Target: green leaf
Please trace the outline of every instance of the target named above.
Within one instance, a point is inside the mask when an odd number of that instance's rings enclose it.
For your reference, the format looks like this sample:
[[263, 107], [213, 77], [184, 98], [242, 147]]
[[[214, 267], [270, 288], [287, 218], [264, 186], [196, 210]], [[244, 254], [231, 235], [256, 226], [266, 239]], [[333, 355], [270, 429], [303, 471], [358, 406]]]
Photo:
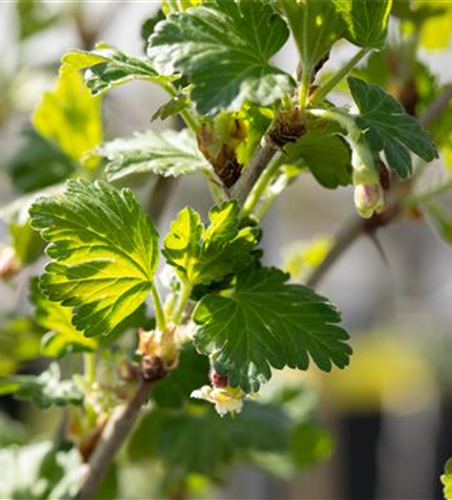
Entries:
[[362, 129], [371, 148], [376, 152], [384, 151], [388, 165], [402, 179], [408, 177], [412, 171], [412, 161], [410, 155], [410, 151], [414, 153], [426, 161], [431, 161], [439, 156], [437, 150], [426, 132], [422, 128], [417, 120], [406, 113], [402, 105], [395, 100], [377, 85], [369, 84], [357, 78], [349, 78], [348, 83], [353, 97], [361, 113], [355, 117], [357, 125]]
[[253, 259], [252, 251], [259, 242], [261, 234], [259, 227], [240, 226], [240, 208], [234, 200], [211, 209], [209, 214], [210, 224], [206, 227], [202, 224], [200, 215], [188, 206], [180, 212], [176, 221], [172, 222], [170, 233], [165, 237], [163, 253], [170, 265], [175, 267], [181, 279], [192, 286], [200, 284], [207, 285], [235, 272], [250, 263]]
[[348, 366], [351, 349], [345, 342], [349, 336], [339, 325], [340, 315], [332, 304], [306, 287], [287, 283], [288, 275], [275, 268], [257, 268], [251, 267], [238, 274], [236, 288], [230, 296], [206, 296], [198, 304], [193, 314], [193, 319], [197, 325], [194, 341], [199, 351], [213, 357], [218, 373], [228, 375], [230, 385], [239, 386], [246, 392], [257, 391], [261, 383], [268, 381], [271, 376], [271, 367], [281, 369], [287, 366], [304, 370], [308, 369], [310, 357], [321, 370], [330, 371], [333, 364], [341, 368]]
[[340, 136], [327, 133], [317, 132], [313, 132], [304, 135], [295, 143], [290, 143], [285, 147], [285, 151], [288, 157], [287, 163], [303, 167], [307, 166], [320, 184], [329, 189], [335, 189], [340, 186], [348, 186], [351, 182], [352, 166], [351, 161], [352, 157], [350, 148], [347, 142]]
[[71, 308], [63, 306], [57, 302], [53, 302], [44, 297], [38, 286], [38, 279], [33, 279], [31, 286], [31, 299], [35, 306], [35, 321], [49, 332], [41, 340], [41, 351], [44, 356], [59, 357], [74, 352], [93, 351], [97, 348], [98, 344], [96, 340], [85, 337], [82, 333], [75, 329], [71, 322], [72, 314]]
[[4, 376], [9, 375], [15, 372], [21, 363], [35, 359], [40, 356], [40, 341], [43, 332], [39, 330], [33, 320], [24, 316], [19, 316], [14, 318], [10, 318], [0, 317], [0, 376]]
[[181, 175], [191, 174], [197, 171], [211, 172], [211, 166], [198, 149], [195, 138], [192, 133], [187, 130], [180, 131], [166, 130], [162, 132], [150, 131], [135, 134], [132, 138], [121, 138], [104, 144], [95, 151], [107, 162], [107, 175], [110, 180], [114, 180], [136, 174], [149, 172], [160, 175], [177, 177]]
[[[184, 474], [195, 473], [218, 477], [223, 473], [225, 466], [245, 457], [252, 450], [260, 453], [271, 452], [282, 452], [287, 448], [290, 435], [290, 421], [281, 409], [275, 406], [251, 402], [247, 402], [239, 417], [235, 419], [225, 418], [221, 419], [214, 410], [203, 405], [190, 406], [184, 412], [156, 409], [149, 413], [142, 419], [132, 437], [129, 447], [129, 454], [133, 460], [156, 458], [162, 460], [166, 467], [175, 467]], [[170, 441], [173, 446], [167, 446]]]
[[145, 214], [129, 189], [119, 191], [107, 183], [99, 181], [93, 183], [83, 180], [72, 180], [67, 183], [66, 193], [62, 196], [39, 199], [30, 209], [33, 228], [41, 232], [44, 239], [51, 242], [46, 251], [52, 262], [46, 266], [46, 273], [40, 278], [40, 287], [48, 298], [65, 306], [75, 307], [72, 321], [77, 330], [83, 330], [86, 336], [107, 335], [122, 321], [129, 316], [144, 302], [152, 287], [158, 260], [158, 237], [151, 221]]
[[347, 30], [345, 36], [349, 41], [359, 46], [367, 48], [376, 48], [381, 49], [384, 45], [386, 40], [388, 20], [392, 5], [392, 0], [333, 0], [334, 5], [342, 16], [347, 26]]
[[23, 132], [24, 142], [18, 150], [7, 163], [7, 167], [9, 171], [14, 187], [22, 192], [29, 192], [44, 188], [63, 181], [72, 174], [75, 169], [74, 161], [70, 158], [56, 145], [43, 137], [30, 127], [27, 127]]
[[307, 0], [279, 0], [279, 3], [286, 16], [297, 46], [303, 71], [311, 75], [317, 65], [328, 53], [335, 42], [341, 38], [345, 28], [345, 24], [342, 18], [331, 1]]
[[169, 78], [158, 74], [150, 64], [146, 60], [133, 57], [125, 54], [116, 48], [104, 43], [98, 43], [93, 51], [89, 52], [80, 50], [73, 50], [65, 54], [61, 60], [62, 65], [61, 70], [62, 74], [72, 73], [75, 70], [86, 70], [85, 75], [85, 82], [92, 95], [96, 96], [107, 92], [116, 86], [135, 80], [144, 80], [153, 82], [159, 84], [169, 83], [173, 78]]
[[61, 380], [61, 376], [59, 367], [57, 363], [52, 363], [49, 368], [38, 376], [20, 375], [15, 375], [3, 378], [0, 378], [0, 395], [13, 394], [17, 399], [24, 400], [29, 400], [43, 410], [52, 406], [80, 405], [83, 400], [83, 395], [72, 380]]
[[446, 464], [445, 467], [444, 473], [441, 477], [441, 482], [443, 483], [444, 487], [443, 491], [445, 500], [452, 500], [452, 459], [449, 459]]
[[2, 472], [2, 480], [0, 484], [0, 497], [7, 499], [48, 500], [67, 500], [75, 497], [79, 480], [79, 471], [82, 461], [78, 451], [65, 443], [57, 446], [50, 441], [46, 441], [22, 447], [12, 446], [0, 450], [0, 468]]
[[81, 75], [75, 71], [62, 73], [54, 89], [50, 91], [45, 92], [40, 103], [33, 114], [33, 124], [37, 132], [44, 137], [55, 142], [70, 158], [76, 161], [82, 161], [90, 151], [102, 142], [101, 98], [93, 98], [85, 86]]
[[172, 74], [178, 72], [188, 77], [193, 85], [191, 97], [196, 104], [199, 112], [206, 114], [214, 114], [222, 110], [238, 110], [246, 100], [264, 106], [272, 104], [285, 94], [292, 91], [294, 83], [291, 77], [269, 63], [269, 59], [284, 45], [290, 33], [284, 22], [267, 2], [213, 0], [207, 4], [192, 8], [184, 12], [171, 14], [168, 19], [159, 23], [149, 41], [148, 55], [155, 67], [165, 74]]
[[8, 228], [12, 238], [12, 244], [17, 256], [23, 265], [29, 265], [36, 261], [41, 256], [43, 248], [43, 244], [42, 240], [37, 232], [32, 230], [29, 223], [29, 219], [27, 218], [24, 223], [15, 220], [11, 222]]
[[208, 377], [210, 366], [208, 359], [204, 356], [199, 355], [191, 345], [186, 347], [182, 350], [177, 368], [171, 372], [167, 377], [156, 385], [152, 392], [152, 398], [160, 408], [182, 408], [189, 399], [192, 392], [199, 387], [208, 383]]

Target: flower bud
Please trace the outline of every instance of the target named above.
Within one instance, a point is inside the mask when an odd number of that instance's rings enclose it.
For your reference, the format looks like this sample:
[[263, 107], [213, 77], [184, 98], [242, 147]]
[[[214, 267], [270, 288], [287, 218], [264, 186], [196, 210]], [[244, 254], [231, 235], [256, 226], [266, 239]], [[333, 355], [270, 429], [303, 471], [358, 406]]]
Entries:
[[151, 360], [151, 364], [158, 360], [161, 364], [163, 369], [167, 371], [174, 369], [178, 363], [180, 342], [179, 340], [178, 329], [175, 325], [168, 325], [164, 331], [154, 330], [150, 331], [146, 331], [142, 329], [139, 330], [139, 344], [137, 353], [141, 355], [147, 364]]
[[359, 184], [355, 187], [354, 198], [355, 206], [360, 216], [366, 219], [370, 218], [375, 213], [381, 213], [384, 209], [385, 205], [383, 188], [378, 184], [371, 185], [363, 184]]
[[355, 187], [354, 198], [355, 207], [360, 216], [367, 219], [371, 217], [375, 213], [380, 213], [384, 210], [385, 204], [384, 192], [382, 186], [381, 188], [379, 173], [371, 166], [363, 164], [359, 164], [354, 167], [353, 182]]

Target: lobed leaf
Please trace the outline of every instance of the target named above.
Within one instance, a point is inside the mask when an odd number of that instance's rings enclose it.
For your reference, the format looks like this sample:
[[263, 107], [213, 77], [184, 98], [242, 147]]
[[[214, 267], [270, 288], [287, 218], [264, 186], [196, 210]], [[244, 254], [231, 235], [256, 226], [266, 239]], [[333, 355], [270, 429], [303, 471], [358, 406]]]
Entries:
[[116, 48], [104, 43], [98, 43], [93, 51], [72, 50], [64, 55], [61, 60], [61, 74], [71, 73], [75, 70], [85, 70], [85, 82], [92, 95], [96, 96], [107, 92], [116, 86], [135, 80], [145, 80], [160, 84], [169, 83], [172, 79], [158, 74], [148, 61], [130, 56], [122, 52]]
[[79, 330], [83, 330], [86, 336], [107, 335], [121, 322], [135, 311], [145, 300], [152, 287], [158, 260], [158, 236], [151, 221], [145, 214], [129, 189], [119, 190], [105, 182], [99, 181], [93, 183], [83, 180], [68, 181], [65, 195], [39, 199], [30, 209], [32, 227], [40, 232], [44, 239], [50, 242], [46, 250], [47, 255], [53, 260], [46, 267], [46, 273], [40, 278], [40, 287], [48, 298], [65, 306], [74, 307], [73, 324]]
[[342, 15], [347, 27], [345, 37], [351, 42], [361, 47], [381, 49], [384, 45], [386, 40], [388, 20], [392, 5], [392, 0], [332, 0], [338, 11]]
[[258, 227], [240, 226], [240, 208], [234, 200], [215, 207], [209, 213], [210, 224], [206, 227], [202, 224], [200, 215], [188, 206], [180, 212], [176, 221], [171, 224], [171, 232], [165, 237], [163, 253], [170, 265], [175, 267], [182, 280], [193, 286], [200, 284], [206, 285], [219, 280], [245, 266], [253, 260], [252, 252], [260, 240], [260, 231]]
[[281, 18], [267, 2], [212, 0], [205, 4], [177, 13], [171, 14], [168, 19], [157, 24], [149, 40], [148, 55], [154, 65], [161, 73], [169, 75], [178, 72], [189, 78], [193, 86], [191, 96], [201, 114], [215, 114], [222, 110], [238, 110], [246, 100], [264, 106], [272, 104], [293, 89], [294, 83], [290, 76], [269, 63], [270, 58], [284, 45], [289, 36], [289, 30]]
[[44, 93], [41, 102], [36, 109], [33, 115], [33, 124], [37, 132], [45, 138], [55, 142], [72, 160], [81, 161], [90, 150], [99, 145], [102, 140], [101, 102], [99, 98], [93, 99], [90, 93], [84, 86], [82, 76], [78, 73], [74, 71], [62, 73], [54, 89]]
[[135, 134], [132, 138], [120, 138], [102, 145], [95, 151], [107, 162], [107, 175], [110, 180], [115, 180], [132, 175], [142, 173], [152, 173], [168, 177], [176, 177], [193, 173], [197, 171], [211, 172], [211, 166], [198, 149], [194, 135], [188, 129], [178, 132], [171, 130], [166, 130], [162, 132], [150, 131]]
[[405, 112], [403, 106], [377, 85], [369, 84], [358, 78], [348, 78], [348, 84], [353, 97], [361, 113], [356, 116], [356, 123], [362, 129], [371, 148], [376, 152], [384, 151], [388, 165], [402, 179], [408, 177], [412, 171], [411, 151], [426, 161], [431, 161], [438, 157], [437, 149], [426, 132], [422, 128], [417, 120]]
[[341, 38], [345, 30], [346, 25], [342, 17], [336, 9], [334, 3], [330, 0], [279, 0], [279, 4], [287, 19], [296, 43], [298, 49], [302, 71], [312, 75], [316, 67], [328, 53], [336, 41]]
[[261, 383], [268, 381], [271, 376], [271, 367], [281, 369], [287, 366], [304, 370], [308, 369], [310, 357], [321, 370], [330, 371], [333, 365], [343, 368], [348, 365], [352, 349], [345, 343], [348, 338], [346, 331], [336, 324], [340, 322], [340, 315], [332, 304], [306, 287], [287, 283], [288, 275], [275, 268], [261, 268], [251, 267], [238, 274], [236, 287], [230, 296], [207, 295], [197, 304], [192, 318], [197, 325], [194, 342], [200, 352], [212, 356], [218, 373], [228, 375], [230, 386], [240, 386], [246, 393], [258, 390]]
[[76, 330], [71, 321], [72, 315], [72, 311], [70, 307], [64, 307], [59, 303], [48, 300], [42, 293], [39, 288], [37, 279], [33, 279], [31, 286], [31, 299], [35, 307], [35, 318], [37, 323], [48, 331], [41, 340], [41, 351], [44, 356], [58, 357], [75, 352], [93, 351], [98, 347], [98, 342], [94, 339], [85, 337], [80, 331]]

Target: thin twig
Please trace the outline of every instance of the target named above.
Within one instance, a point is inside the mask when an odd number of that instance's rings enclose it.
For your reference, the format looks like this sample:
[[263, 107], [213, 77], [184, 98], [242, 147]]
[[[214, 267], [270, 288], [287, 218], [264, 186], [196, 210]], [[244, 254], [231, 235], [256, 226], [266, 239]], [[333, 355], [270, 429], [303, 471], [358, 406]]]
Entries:
[[139, 415], [142, 406], [148, 401], [154, 382], [141, 379], [137, 388], [133, 396], [126, 405], [117, 409], [110, 418], [92, 455], [89, 461], [86, 465], [86, 469], [79, 492], [77, 496], [77, 500], [90, 500], [94, 499], [97, 490], [107, 473], [114, 458], [132, 429]]
[[[326, 273], [348, 248], [362, 235], [366, 233], [373, 234], [377, 229], [390, 223], [395, 219], [398, 218], [403, 210], [403, 200], [389, 208], [381, 216], [375, 216], [368, 221], [355, 218], [339, 231], [336, 237], [336, 242], [332, 249], [326, 258], [307, 280], [306, 284], [311, 287], [315, 287], [320, 281]], [[448, 104], [452, 99], [452, 84], [445, 86], [443, 91], [431, 104], [419, 119], [419, 123], [425, 128], [430, 127], [441, 115]]]
[[449, 84], [444, 88], [442, 93], [435, 99], [427, 109], [423, 115], [419, 118], [419, 122], [424, 128], [428, 128], [433, 125], [436, 120], [440, 117], [446, 107], [452, 99], [452, 84]]
[[363, 229], [363, 220], [361, 219], [355, 218], [344, 226], [338, 233], [335, 239], [335, 244], [323, 262], [317, 267], [306, 281], [306, 285], [313, 288], [317, 286], [317, 285], [326, 273], [336, 262], [345, 251], [362, 235]]

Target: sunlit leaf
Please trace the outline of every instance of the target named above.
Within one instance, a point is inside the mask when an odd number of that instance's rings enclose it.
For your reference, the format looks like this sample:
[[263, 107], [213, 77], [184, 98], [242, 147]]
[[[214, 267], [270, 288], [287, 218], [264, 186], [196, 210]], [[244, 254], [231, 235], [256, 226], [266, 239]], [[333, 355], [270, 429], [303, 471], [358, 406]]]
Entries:
[[53, 90], [45, 92], [40, 103], [34, 113], [33, 118], [33, 124], [39, 134], [46, 138], [55, 142], [72, 160], [81, 161], [86, 154], [102, 142], [101, 102], [99, 98], [93, 98], [84, 85], [82, 76], [76, 71], [61, 73], [58, 82]]
[[367, 48], [382, 48], [385, 43], [387, 32], [387, 26], [392, 4], [392, 0], [332, 0], [334, 4], [342, 16], [347, 25], [346, 38], [353, 43], [359, 46]]
[[260, 240], [260, 230], [256, 227], [247, 226], [241, 227], [239, 218], [240, 208], [235, 202], [227, 202], [220, 206], [215, 206], [209, 213], [210, 224], [206, 227], [202, 224], [200, 215], [188, 206], [180, 212], [176, 221], [172, 222], [170, 233], [165, 237], [163, 253], [169, 264], [175, 268], [182, 280], [193, 286], [200, 284], [208, 285], [212, 282], [217, 281], [249, 264], [253, 259], [252, 252]]
[[40, 288], [49, 299], [74, 308], [73, 325], [88, 336], [108, 334], [122, 321], [133, 313], [145, 300], [151, 290], [158, 259], [157, 234], [150, 219], [145, 214], [129, 189], [119, 191], [107, 183], [98, 181], [94, 183], [82, 180], [68, 181], [65, 195], [39, 199], [31, 208], [32, 227], [41, 232], [44, 239], [50, 242], [46, 252], [53, 261], [46, 266], [46, 273], [40, 278]]
[[149, 63], [147, 60], [133, 57], [122, 52], [116, 48], [104, 43], [98, 43], [93, 51], [72, 50], [64, 55], [61, 60], [62, 65], [61, 70], [62, 75], [74, 72], [74, 70], [85, 70], [85, 82], [92, 95], [96, 96], [110, 90], [114, 87], [135, 80], [144, 80], [153, 82], [159, 84], [164, 84], [170, 82], [172, 78], [159, 75]]
[[328, 53], [334, 43], [342, 37], [346, 26], [344, 21], [336, 9], [332, 1], [318, 0], [279, 0], [279, 4], [287, 19], [296, 42], [302, 67], [302, 71], [312, 75], [316, 66]]
[[72, 310], [68, 307], [64, 307], [59, 303], [50, 301], [43, 295], [39, 289], [37, 280], [33, 280], [32, 284], [31, 299], [35, 306], [35, 318], [38, 324], [48, 331], [41, 340], [41, 350], [43, 355], [53, 357], [59, 357], [72, 352], [91, 351], [95, 350], [98, 344], [96, 340], [86, 337], [71, 324]]

